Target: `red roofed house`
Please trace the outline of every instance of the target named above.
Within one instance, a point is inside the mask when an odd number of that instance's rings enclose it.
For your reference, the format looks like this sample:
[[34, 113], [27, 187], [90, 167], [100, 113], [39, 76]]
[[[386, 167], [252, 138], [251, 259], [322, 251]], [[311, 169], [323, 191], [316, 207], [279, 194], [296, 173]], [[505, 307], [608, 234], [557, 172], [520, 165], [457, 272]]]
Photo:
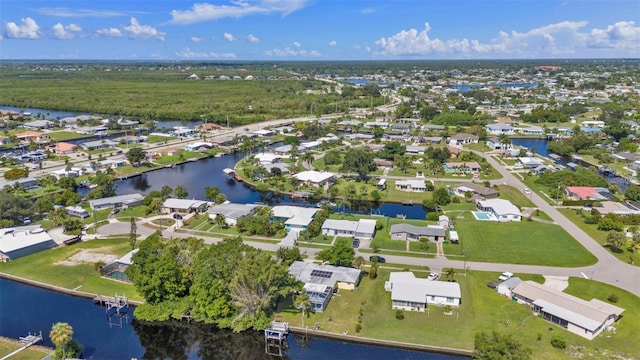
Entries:
[[58, 142], [52, 146], [52, 151], [57, 154], [62, 155], [68, 154], [73, 152], [76, 146], [73, 144], [68, 143], [64, 142]]
[[612, 199], [613, 197], [609, 190], [605, 188], [593, 187], [571, 186], [567, 186], [566, 189], [567, 198], [568, 197], [574, 200], [605, 200]]
[[18, 134], [16, 134], [16, 138], [21, 141], [27, 142], [32, 141], [38, 141], [42, 135], [42, 133], [41, 132], [33, 131], [26, 131], [26, 132]]

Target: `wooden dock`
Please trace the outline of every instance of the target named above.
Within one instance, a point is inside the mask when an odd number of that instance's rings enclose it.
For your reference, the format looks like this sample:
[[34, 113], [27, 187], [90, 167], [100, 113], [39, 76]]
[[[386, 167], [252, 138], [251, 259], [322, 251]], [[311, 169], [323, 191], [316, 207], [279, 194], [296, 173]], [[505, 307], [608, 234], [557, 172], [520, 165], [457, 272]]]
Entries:
[[4, 356], [0, 360], [8, 359], [22, 351], [25, 350], [31, 346], [35, 345], [43, 341], [42, 331], [38, 334], [29, 332], [28, 336], [20, 337], [19, 339], [20, 343], [24, 346]]

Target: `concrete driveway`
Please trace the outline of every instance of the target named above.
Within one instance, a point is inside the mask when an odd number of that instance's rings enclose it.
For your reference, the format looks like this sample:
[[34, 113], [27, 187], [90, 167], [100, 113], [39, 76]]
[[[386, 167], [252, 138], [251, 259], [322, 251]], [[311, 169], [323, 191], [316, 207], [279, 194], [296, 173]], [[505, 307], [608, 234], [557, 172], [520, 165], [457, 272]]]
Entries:
[[563, 291], [569, 286], [568, 277], [564, 276], [550, 276], [544, 275], [545, 281], [543, 285], [547, 286], [559, 291]]
[[[98, 234], [106, 236], [119, 235], [129, 235], [131, 227], [130, 222], [118, 222], [111, 222], [98, 228], [97, 231]], [[145, 226], [141, 226], [141, 224], [138, 224], [136, 232], [140, 237], [145, 238], [156, 231]]]

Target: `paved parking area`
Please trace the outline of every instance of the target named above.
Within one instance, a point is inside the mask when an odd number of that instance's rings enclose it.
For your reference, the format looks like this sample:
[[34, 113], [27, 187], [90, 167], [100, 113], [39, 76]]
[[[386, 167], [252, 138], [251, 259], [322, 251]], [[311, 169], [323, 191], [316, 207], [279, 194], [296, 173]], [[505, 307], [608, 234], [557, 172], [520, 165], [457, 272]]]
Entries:
[[544, 275], [545, 280], [544, 285], [552, 288], [559, 291], [562, 291], [567, 288], [569, 284], [568, 281], [568, 277], [564, 276], [550, 276]]

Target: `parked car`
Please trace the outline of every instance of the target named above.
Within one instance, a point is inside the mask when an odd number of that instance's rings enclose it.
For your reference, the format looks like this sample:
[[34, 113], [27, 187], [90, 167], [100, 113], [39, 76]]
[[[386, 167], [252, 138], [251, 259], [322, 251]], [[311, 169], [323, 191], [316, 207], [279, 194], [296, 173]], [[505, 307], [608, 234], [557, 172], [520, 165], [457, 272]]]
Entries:
[[24, 225], [28, 225], [31, 224], [31, 219], [28, 217], [24, 217], [22, 220], [22, 221]]
[[514, 274], [510, 272], [506, 271], [501, 274], [498, 279], [502, 281], [508, 280], [509, 278], [513, 277]]
[[119, 211], [120, 213], [120, 209], [118, 208], [113, 208], [110, 213], [112, 215], [114, 215], [118, 213]]
[[376, 255], [374, 255], [369, 257], [369, 260], [373, 262], [374, 261], [376, 261], [380, 263], [385, 263], [386, 261], [387, 260], [383, 257]]
[[182, 220], [183, 218], [180, 214], [174, 213], [173, 218], [177, 220]]
[[530, 189], [526, 188], [523, 188], [523, 190], [524, 194], [528, 195], [532, 193], [531, 192]]
[[360, 244], [360, 240], [358, 238], [354, 238], [352, 244], [353, 248], [358, 248]]
[[438, 279], [439, 278], [439, 274], [437, 273], [433, 273], [433, 272], [429, 274], [427, 280], [432, 281], [434, 281]]

